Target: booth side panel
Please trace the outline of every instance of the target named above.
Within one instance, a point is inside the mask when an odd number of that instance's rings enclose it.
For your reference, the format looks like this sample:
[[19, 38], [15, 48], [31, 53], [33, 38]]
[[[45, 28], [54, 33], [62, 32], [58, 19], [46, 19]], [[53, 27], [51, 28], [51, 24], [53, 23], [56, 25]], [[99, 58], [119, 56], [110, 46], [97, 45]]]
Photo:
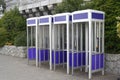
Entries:
[[28, 58], [29, 60], [33, 60], [36, 59], [36, 48], [29, 48], [28, 51]]
[[49, 61], [49, 50], [39, 50], [39, 61]]
[[[85, 60], [85, 53], [84, 52], [78, 53], [74, 53], [70, 52], [69, 55], [69, 66], [72, 67], [72, 64], [73, 64], [73, 67], [79, 67], [84, 66], [86, 61]], [[72, 53], [73, 54], [73, 58], [75, 59], [72, 59]], [[73, 60], [74, 63], [72, 63], [72, 61]], [[77, 62], [78, 62], [78, 63], [77, 64]]]
[[104, 68], [104, 54], [102, 53], [98, 54], [96, 54], [92, 55], [92, 69], [93, 71], [96, 70]]
[[65, 51], [52, 51], [52, 64], [54, 64], [54, 54], [55, 56], [55, 64], [60, 64], [68, 62], [67, 61], [67, 52]]

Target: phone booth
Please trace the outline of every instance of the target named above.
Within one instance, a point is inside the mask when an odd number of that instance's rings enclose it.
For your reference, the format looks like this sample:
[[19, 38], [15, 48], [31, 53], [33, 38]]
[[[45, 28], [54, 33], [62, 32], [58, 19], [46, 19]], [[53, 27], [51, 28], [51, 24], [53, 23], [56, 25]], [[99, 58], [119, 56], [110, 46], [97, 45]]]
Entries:
[[37, 29], [37, 33], [38, 31], [37, 35], [38, 43], [37, 47], [38, 51], [38, 62], [40, 66], [42, 62], [49, 62], [50, 61], [51, 62], [50, 54], [51, 46], [50, 48], [51, 43], [50, 43], [52, 38], [51, 37], [51, 32], [52, 20], [52, 16], [50, 15], [46, 15], [48, 16], [42, 16], [38, 18], [38, 22], [39, 20], [38, 25], [39, 25]]
[[33, 17], [35, 18], [28, 18], [27, 21], [27, 53], [28, 63], [29, 65], [29, 60], [36, 60], [37, 59], [36, 56], [36, 28], [38, 25], [37, 21], [37, 17]]
[[69, 34], [71, 35], [70, 38], [70, 43], [72, 43], [71, 46], [72, 46], [69, 53], [69, 66], [72, 72], [73, 75], [73, 73], [74, 69], [80, 69], [82, 72], [82, 68], [85, 67], [85, 62], [86, 64], [85, 60], [86, 62], [85, 57], [86, 57], [85, 50], [85, 41], [87, 40], [88, 42], [88, 39], [86, 39], [85, 34], [85, 28], [86, 24], [85, 23], [75, 22], [74, 22], [73, 18], [75, 17], [73, 16], [72, 15], [72, 19], [73, 23], [72, 21], [71, 32], [73, 34]]
[[70, 59], [68, 58], [67, 57], [67, 51], [70, 49], [66, 48], [69, 46], [69, 37], [66, 36], [69, 36], [69, 29], [70, 25], [71, 17], [70, 13], [63, 13], [59, 14], [53, 15], [53, 21], [52, 36], [52, 65], [54, 65], [54, 71], [57, 65], [63, 65], [64, 68], [65, 64], [67, 64], [67, 59]]
[[[73, 30], [72, 30], [72, 39], [73, 39], [72, 44], [75, 45], [75, 46], [73, 46], [73, 48], [71, 49], [79, 51], [80, 50], [80, 53], [81, 53], [81, 51], [85, 51], [85, 55], [80, 58], [83, 58], [83, 59], [79, 59], [81, 61], [84, 60], [83, 63], [85, 63], [83, 65], [85, 65], [85, 71], [88, 72], [88, 75], [90, 80], [92, 78], [92, 73], [96, 72], [101, 71], [104, 76], [104, 18], [105, 18], [104, 12], [101, 11], [97, 11], [97, 10], [91, 10], [91, 9], [87, 9], [87, 10], [76, 11], [72, 13], [72, 22], [73, 22], [73, 25], [72, 28]], [[79, 43], [81, 44], [82, 47], [80, 47]], [[75, 46], [78, 46], [78, 48], [75, 48]], [[81, 27], [80, 29], [78, 27]], [[77, 41], [80, 40], [80, 42]], [[77, 42], [75, 43], [75, 41]], [[75, 45], [76, 43], [77, 45]], [[72, 66], [74, 66], [73, 64]], [[77, 30], [75, 31], [75, 30]], [[83, 40], [81, 41], [81, 40]], [[84, 47], [82, 48], [82, 47]], [[77, 28], [77, 29], [76, 29]], [[82, 34], [82, 35], [81, 34]], [[81, 35], [81, 36], [80, 35]], [[77, 40], [76, 40], [77, 39]], [[80, 49], [81, 48], [81, 49]], [[84, 52], [83, 52], [84, 53]], [[82, 55], [83, 55], [83, 54]], [[85, 57], [84, 56], [85, 56]], [[74, 58], [74, 57], [73, 57]], [[74, 60], [74, 59], [73, 59]], [[74, 62], [74, 61], [73, 62]], [[79, 61], [78, 61], [79, 62]]]

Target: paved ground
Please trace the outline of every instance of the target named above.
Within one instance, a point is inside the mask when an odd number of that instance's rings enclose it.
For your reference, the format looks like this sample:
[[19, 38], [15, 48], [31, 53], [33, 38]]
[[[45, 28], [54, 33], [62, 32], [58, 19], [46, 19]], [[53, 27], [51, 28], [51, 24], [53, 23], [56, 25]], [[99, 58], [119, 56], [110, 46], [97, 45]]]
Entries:
[[[50, 71], [48, 67], [49, 66], [47, 66], [43, 64], [42, 67], [38, 68], [37, 69], [33, 63], [32, 62], [29, 66], [27, 63], [27, 60], [25, 59], [17, 58], [9, 56], [0, 55], [0, 80], [88, 80], [87, 77], [87, 73], [83, 73], [85, 72], [80, 73], [80, 71], [75, 71], [77, 72], [73, 75], [67, 75], [66, 73], [66, 69], [61, 69], [63, 68], [59, 69], [58, 70], [58, 67], [56, 71]], [[94, 74], [94, 76], [92, 80], [117, 80], [117, 76], [108, 74], [106, 74], [103, 76], [101, 76], [101, 73], [96, 73], [98, 74]]]

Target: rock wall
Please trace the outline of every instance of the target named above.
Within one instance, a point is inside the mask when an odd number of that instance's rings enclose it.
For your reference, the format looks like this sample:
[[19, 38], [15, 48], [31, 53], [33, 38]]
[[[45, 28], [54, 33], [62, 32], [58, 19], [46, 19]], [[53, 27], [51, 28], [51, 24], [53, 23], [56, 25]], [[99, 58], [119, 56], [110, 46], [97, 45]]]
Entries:
[[[105, 54], [105, 72], [108, 73], [115, 74], [116, 75], [120, 75], [120, 54]], [[22, 47], [10, 46], [5, 46], [2, 48], [0, 48], [0, 54], [8, 55], [22, 58], [26, 58], [27, 54], [27, 48], [26, 47]]]
[[120, 75], [120, 54], [106, 54], [105, 57], [105, 70], [108, 74], [109, 73], [117, 75]]
[[22, 58], [26, 58], [27, 54], [27, 48], [26, 47], [22, 47], [10, 46], [5, 46], [0, 49], [0, 54], [8, 55]]

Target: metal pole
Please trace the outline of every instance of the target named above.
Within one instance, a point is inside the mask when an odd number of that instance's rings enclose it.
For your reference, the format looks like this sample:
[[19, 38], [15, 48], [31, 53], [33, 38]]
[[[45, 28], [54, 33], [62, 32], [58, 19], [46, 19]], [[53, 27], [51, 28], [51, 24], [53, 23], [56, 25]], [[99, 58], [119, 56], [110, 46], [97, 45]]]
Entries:
[[64, 47], [64, 24], [62, 27], [62, 43], [63, 55], [63, 69], [64, 67], [64, 62], [65, 60], [64, 57], [65, 59], [64, 54], [65, 54], [64, 51], [65, 50]]
[[67, 33], [67, 74], [69, 74], [69, 26], [70, 28], [69, 21], [69, 16], [67, 16], [67, 24], [66, 25], [67, 29], [66, 33], [67, 31], [66, 35]]
[[[80, 25], [80, 46], [81, 58], [81, 64], [83, 67], [83, 27], [81, 22]], [[81, 70], [82, 72], [82, 67]]]
[[36, 36], [35, 34], [36, 38], [36, 67], [38, 67], [38, 24], [36, 20]]
[[[97, 22], [95, 20], [94, 24], [95, 22], [95, 27], [94, 25], [95, 31], [95, 38], [94, 36], [95, 44], [95, 53], [97, 53], [97, 48], [96, 50], [97, 45], [97, 41], [95, 40], [97, 40], [96, 33], [97, 25], [96, 24]], [[95, 62], [97, 59], [97, 57], [95, 55]], [[96, 62], [95, 63], [95, 69], [96, 67]]]
[[[52, 70], [52, 23], [50, 23], [49, 28], [49, 37], [50, 47], [49, 45], [50, 49], [50, 70]], [[50, 22], [52, 22], [51, 19], [50, 17]]]
[[[91, 36], [91, 29], [92, 25], [91, 27], [92, 23], [90, 18], [89, 20], [89, 79], [91, 79], [92, 75], [92, 69], [91, 71], [92, 67], [91, 69], [92, 65], [92, 54], [91, 41], [92, 41]], [[89, 17], [91, 17], [91, 13], [89, 13]]]
[[54, 51], [54, 70], [55, 70], [56, 58], [56, 52], [55, 54], [56, 48], [54, 48], [58, 46], [54, 46], [57, 44], [56, 39], [57, 41], [56, 37], [57, 38], [56, 34], [57, 36], [56, 31], [58, 29], [54, 29], [56, 28], [56, 25], [54, 25], [53, 28], [53, 35], [54, 33], [53, 40], [54, 42], [53, 43], [54, 49], [53, 47]]
[[59, 63], [60, 65], [60, 50], [61, 52], [60, 47], [60, 27], [62, 26], [58, 25], [57, 28], [58, 26], [58, 51], [59, 61], [58, 59]]
[[75, 24], [73, 24], [72, 29], [72, 76], [73, 74], [73, 66], [74, 68], [73, 64], [74, 64], [73, 60], [75, 59], [73, 59], [74, 49], [74, 29], [75, 25], [74, 27]]
[[[102, 35], [103, 39], [102, 40], [102, 46], [103, 44], [102, 49], [103, 51], [102, 52], [104, 55], [104, 25], [105, 25], [103, 20], [102, 25], [103, 23], [102, 28], [103, 34]], [[105, 74], [104, 69], [103, 67], [102, 73], [103, 76]], [[103, 62], [103, 66], [104, 66], [105, 59], [103, 58], [104, 59]]]
[[88, 72], [88, 42], [89, 38], [88, 33], [89, 33], [88, 29], [89, 29], [88, 23], [86, 23], [85, 26], [85, 35], [86, 33], [85, 38], [85, 45], [86, 43], [85, 47], [86, 51], [85, 49], [86, 57], [86, 61], [85, 72]]
[[78, 33], [79, 29], [78, 31], [78, 22], [76, 25], [76, 35], [77, 47], [77, 67], [79, 67], [78, 64], [78, 59], [79, 61], [78, 57], [79, 59], [78, 53], [79, 55], [78, 46], [78, 35], [79, 37]]
[[29, 63], [29, 50], [28, 52], [29, 46], [29, 35], [28, 37], [29, 33], [29, 28], [28, 30], [29, 27], [27, 25], [27, 55], [28, 65]]

